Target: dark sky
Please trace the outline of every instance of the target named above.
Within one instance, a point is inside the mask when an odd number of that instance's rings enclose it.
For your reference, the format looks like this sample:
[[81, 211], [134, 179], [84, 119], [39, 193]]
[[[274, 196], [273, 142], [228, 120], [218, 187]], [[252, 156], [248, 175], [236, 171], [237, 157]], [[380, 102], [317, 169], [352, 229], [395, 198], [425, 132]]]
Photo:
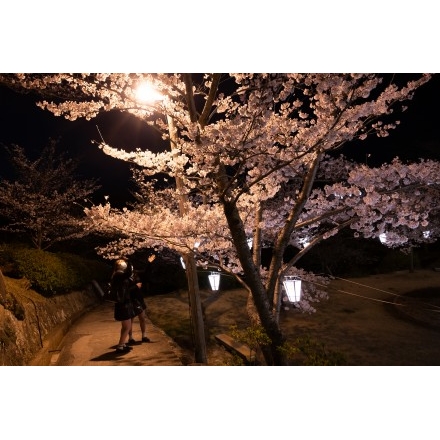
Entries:
[[351, 151], [358, 161], [365, 161], [365, 154], [372, 154], [368, 159], [368, 165], [377, 166], [384, 162], [390, 162], [396, 155], [402, 159], [415, 160], [422, 158], [430, 158], [440, 160], [440, 135], [439, 112], [438, 108], [440, 99], [440, 74], [435, 74], [431, 80], [416, 91], [413, 100], [408, 101], [408, 109], [404, 112], [396, 115], [396, 119], [400, 120], [400, 124], [396, 129], [391, 131], [389, 137], [383, 138], [371, 137], [363, 142], [359, 141], [354, 144], [359, 150], [354, 152], [353, 144], [347, 144], [346, 152]]
[[[103, 195], [111, 194], [111, 200], [117, 203], [129, 197], [130, 183], [130, 173], [128, 164], [105, 155], [96, 145], [92, 144], [92, 140], [98, 141], [100, 137], [96, 127], [97, 125], [106, 142], [113, 146], [134, 148], [161, 144], [160, 137], [144, 124], [130, 115], [116, 112], [101, 115], [91, 121], [79, 120], [72, 122], [60, 117], [55, 117], [50, 112], [42, 110], [35, 105], [38, 96], [20, 94], [0, 85], [0, 176], [8, 174], [7, 158], [3, 145], [17, 144], [36, 154], [47, 142], [49, 138], [60, 138], [60, 147], [67, 151], [71, 157], [80, 157], [79, 173], [86, 178], [94, 177], [99, 178], [103, 188], [97, 195], [95, 202], [103, 201]], [[440, 97], [440, 74], [436, 74], [431, 81], [416, 91], [414, 99], [410, 101], [408, 110], [398, 116], [402, 124], [386, 138], [372, 138], [364, 142], [356, 142], [354, 149], [352, 145], [342, 151], [359, 161], [365, 161], [366, 155], [370, 154], [367, 162], [371, 165], [378, 165], [397, 156], [403, 159], [433, 158], [440, 159], [440, 132], [438, 128], [439, 112], [437, 108]]]
[[38, 155], [40, 150], [45, 146], [50, 138], [59, 139], [59, 146], [70, 157], [79, 159], [78, 174], [85, 178], [99, 178], [99, 182], [102, 186], [102, 190], [98, 191], [95, 202], [102, 201], [104, 195], [110, 195], [116, 200], [121, 201], [130, 196], [130, 165], [120, 160], [112, 158], [103, 153], [93, 141], [100, 141], [100, 132], [105, 141], [112, 146], [120, 148], [136, 148], [145, 145], [159, 145], [161, 141], [160, 136], [141, 121], [126, 113], [116, 112], [105, 113], [89, 121], [82, 119], [74, 121], [69, 121], [62, 117], [56, 117], [48, 111], [40, 109], [35, 103], [39, 99], [37, 95], [21, 94], [0, 85], [0, 176], [4, 175], [8, 176], [8, 170], [7, 155], [4, 150], [4, 145], [16, 144], [28, 150], [30, 155]]

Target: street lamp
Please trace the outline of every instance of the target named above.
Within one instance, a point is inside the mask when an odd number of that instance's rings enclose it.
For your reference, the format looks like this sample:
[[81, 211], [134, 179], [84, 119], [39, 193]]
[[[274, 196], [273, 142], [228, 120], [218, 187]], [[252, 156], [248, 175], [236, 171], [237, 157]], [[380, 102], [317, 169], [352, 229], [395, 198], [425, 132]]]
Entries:
[[286, 291], [287, 296], [290, 302], [293, 303], [299, 302], [301, 298], [301, 280], [299, 277], [295, 276], [285, 276], [283, 282], [284, 287]]
[[149, 102], [162, 101], [165, 97], [162, 95], [156, 90], [150, 84], [146, 82], [144, 82], [139, 84], [135, 90], [135, 95], [137, 100], [143, 102]]
[[220, 280], [220, 273], [218, 272], [211, 272], [209, 276], [208, 277], [210, 284], [211, 288], [213, 291], [217, 291], [219, 290]]

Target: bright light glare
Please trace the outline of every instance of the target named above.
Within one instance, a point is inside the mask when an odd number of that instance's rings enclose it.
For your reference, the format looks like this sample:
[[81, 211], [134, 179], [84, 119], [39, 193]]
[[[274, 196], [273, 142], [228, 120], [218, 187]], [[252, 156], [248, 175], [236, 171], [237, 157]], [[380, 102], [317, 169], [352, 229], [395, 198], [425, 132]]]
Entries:
[[381, 233], [379, 236], [379, 238], [382, 244], [383, 242], [383, 244], [387, 243], [387, 237], [386, 233]]
[[143, 102], [152, 103], [156, 101], [160, 101], [164, 99], [163, 95], [161, 95], [158, 91], [153, 88], [151, 84], [147, 83], [142, 83], [136, 88], [135, 93], [136, 99], [141, 102]]

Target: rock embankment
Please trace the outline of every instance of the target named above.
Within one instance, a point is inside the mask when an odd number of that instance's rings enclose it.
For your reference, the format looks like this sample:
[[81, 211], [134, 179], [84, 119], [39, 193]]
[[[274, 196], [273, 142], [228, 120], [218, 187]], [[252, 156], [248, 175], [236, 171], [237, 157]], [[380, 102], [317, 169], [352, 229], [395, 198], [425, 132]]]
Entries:
[[31, 289], [27, 280], [4, 277], [0, 271], [0, 365], [7, 366], [49, 365], [51, 357], [73, 322], [86, 311], [98, 304], [99, 299], [91, 287], [83, 291], [73, 292], [48, 298], [40, 295]]

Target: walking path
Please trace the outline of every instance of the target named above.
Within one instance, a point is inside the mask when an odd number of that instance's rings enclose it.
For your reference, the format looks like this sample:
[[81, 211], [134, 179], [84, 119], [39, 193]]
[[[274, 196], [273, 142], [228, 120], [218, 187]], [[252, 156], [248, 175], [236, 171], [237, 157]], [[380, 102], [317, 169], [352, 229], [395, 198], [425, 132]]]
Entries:
[[[58, 352], [54, 352], [51, 365], [65, 366], [183, 366], [181, 349], [163, 331], [155, 326], [147, 318], [147, 334], [151, 342], [147, 343], [138, 342], [129, 353], [116, 353], [115, 348], [119, 338], [121, 324], [113, 319], [113, 303], [102, 303], [93, 310], [87, 313], [74, 324], [64, 338]], [[134, 320], [133, 336], [136, 341], [141, 341], [141, 334], [138, 319]]]

